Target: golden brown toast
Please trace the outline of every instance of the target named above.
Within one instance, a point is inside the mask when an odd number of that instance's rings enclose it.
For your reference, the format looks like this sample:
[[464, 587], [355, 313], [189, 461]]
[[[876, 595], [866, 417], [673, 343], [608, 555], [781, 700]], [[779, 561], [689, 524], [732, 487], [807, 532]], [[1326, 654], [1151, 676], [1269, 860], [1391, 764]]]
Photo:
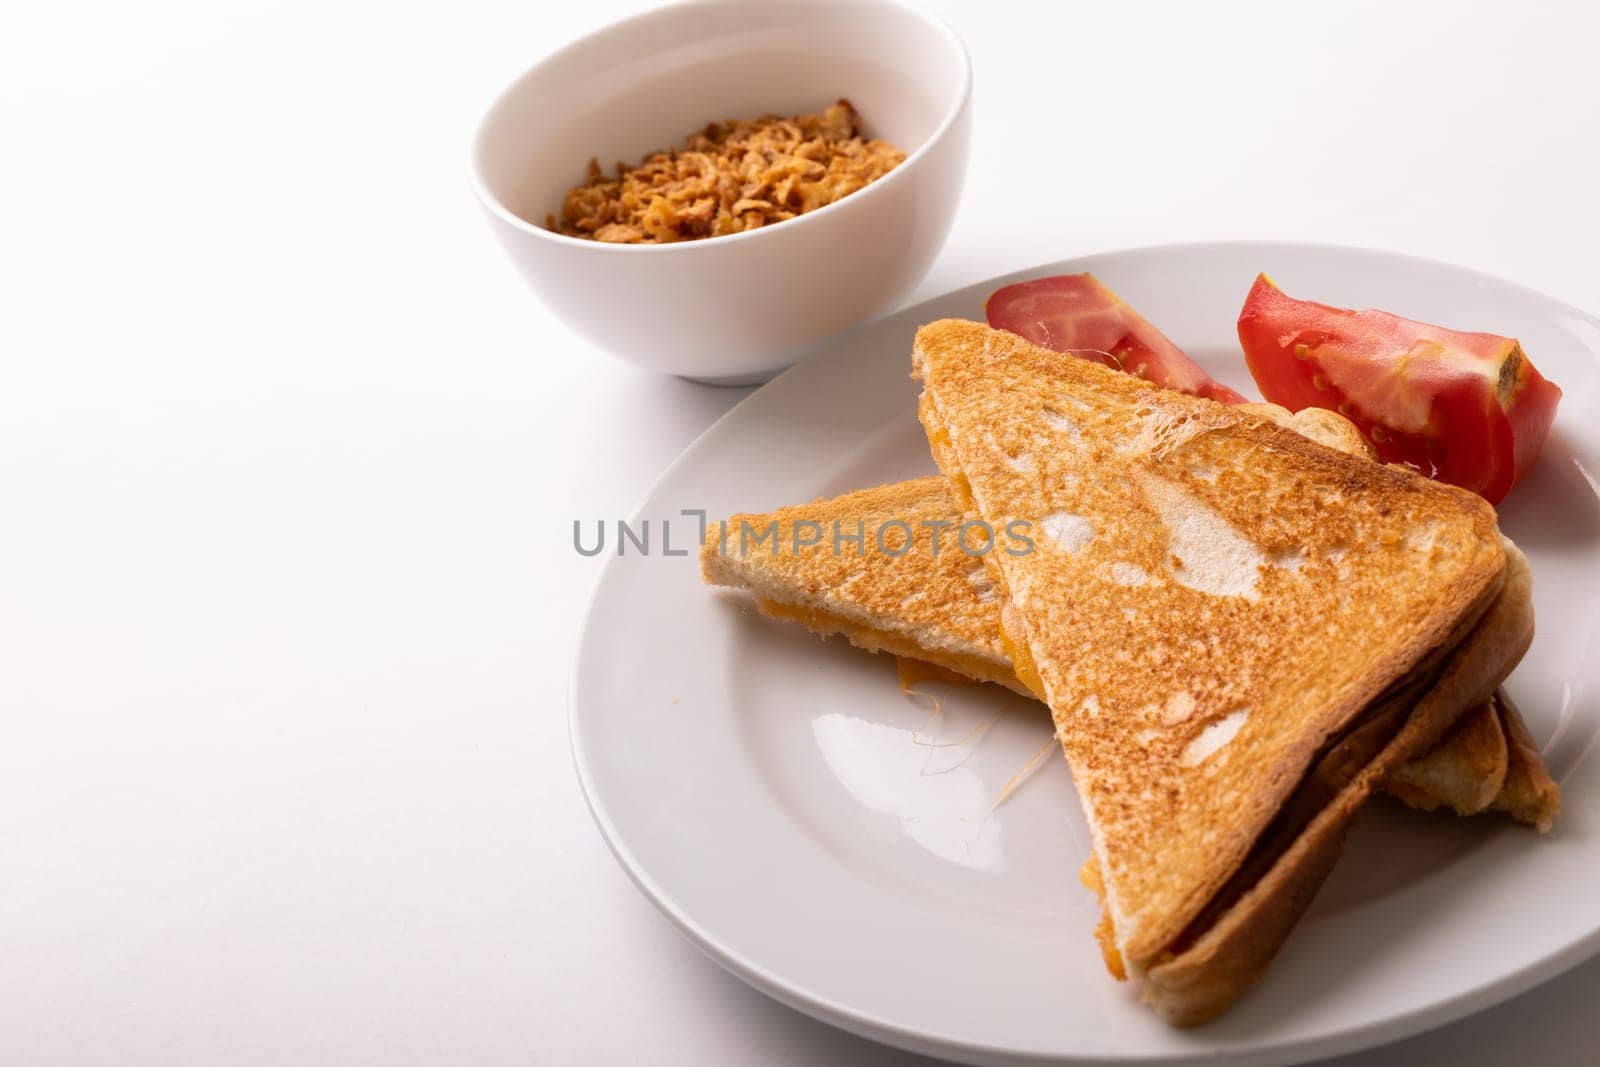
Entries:
[[1468, 711], [1433, 750], [1402, 766], [1383, 784], [1386, 790], [1412, 807], [1430, 811], [1443, 807], [1465, 817], [1488, 810], [1504, 787], [1509, 765], [1509, 748], [1495, 700], [1491, 698]]
[[1485, 699], [1505, 675], [1504, 643], [1520, 639], [1523, 618], [1484, 619], [1505, 578], [1506, 560], [1490, 506], [1470, 493], [1327, 449], [1256, 414], [1163, 390], [1091, 363], [1066, 359], [976, 323], [945, 319], [918, 331], [912, 362], [925, 387], [919, 411], [936, 459], [968, 515], [999, 531], [1021, 521], [1035, 532], [1032, 552], [990, 551], [984, 558], [1000, 602], [1003, 641], [1019, 677], [1046, 696], [1088, 818], [1117, 953], [1158, 1012], [1178, 1025], [1202, 1022], [1223, 1010], [1265, 967], [1323, 879], [1360, 804], [1390, 771], [1432, 747], [1471, 705]]
[[1560, 812], [1560, 792], [1515, 706], [1503, 692], [1496, 694], [1496, 704], [1508, 744], [1508, 769], [1504, 786], [1491, 805], [1497, 810], [1506, 811], [1518, 820], [1534, 826], [1543, 834], [1549, 831]]
[[[964, 554], [954, 542], [961, 513], [946, 493], [944, 479], [936, 476], [760, 515], [738, 515], [708, 529], [700, 560], [707, 582], [745, 589], [754, 595], [766, 613], [799, 622], [821, 633], [841, 633], [862, 648], [921, 659], [975, 678], [1017, 688], [1013, 672], [1000, 649], [996, 600], [983, 560]], [[877, 533], [887, 523], [903, 523], [913, 536], [909, 543], [900, 542], [901, 527], [889, 527], [884, 551], [877, 543]], [[748, 551], [751, 541], [775, 523], [776, 539], [763, 541], [777, 549]], [[842, 536], [835, 552], [835, 526]]]
[[[955, 542], [964, 516], [941, 475], [859, 491], [767, 513], [742, 513], [708, 529], [700, 556], [706, 582], [752, 592], [764, 614], [799, 623], [823, 636], [842, 635], [859, 648], [923, 661], [980, 681], [1002, 684], [1025, 696], [1035, 696], [1017, 677], [1000, 644], [998, 606], [985, 565]], [[1271, 403], [1244, 403], [1235, 409], [1260, 415], [1329, 447], [1371, 459], [1376, 455], [1355, 426], [1335, 412], [1313, 407], [1297, 413]], [[889, 543], [879, 546], [875, 534], [886, 523], [904, 524], [885, 535]], [[777, 528], [775, 538], [762, 537], [769, 526]]]
[[[769, 513], [734, 515], [725, 524], [732, 535], [725, 544], [720, 526], [710, 527], [702, 552], [703, 573], [709, 583], [751, 591], [764, 614], [798, 623], [823, 636], [842, 635], [859, 648], [931, 664], [973, 680], [1000, 684], [1026, 696], [1035, 696], [1017, 679], [999, 639], [999, 607], [981, 559], [963, 554], [952, 538], [962, 519], [958, 504], [941, 475], [858, 491]], [[1432, 751], [1399, 769], [1383, 788], [1424, 811], [1445, 807], [1464, 815], [1488, 810], [1506, 784], [1512, 751], [1500, 720], [1518, 713], [1486, 701], [1470, 712]], [[1356, 455], [1371, 455], [1362, 437], [1350, 421], [1323, 409], [1307, 409], [1296, 416], [1274, 405], [1240, 405], [1236, 410], [1254, 410], [1325, 445]], [[852, 532], [860, 522], [871, 532], [892, 519], [906, 522], [916, 535], [909, 551], [893, 556], [868, 543], [859, 554], [851, 541], [837, 554], [832, 549], [833, 522]], [[1552, 783], [1547, 790], [1529, 789], [1523, 802], [1494, 805], [1531, 825], [1549, 827], [1550, 809], [1538, 796], [1559, 794]], [[737, 550], [742, 523], [758, 533], [777, 523], [779, 552]], [[1541, 757], [1531, 744], [1519, 751], [1526, 768], [1518, 781], [1549, 780]], [[794, 546], [797, 525], [805, 541], [814, 527], [826, 534], [818, 544]], [[942, 530], [939, 553], [933, 553], [934, 529]], [[1501, 596], [1516, 595], [1519, 589], [1508, 584]]]

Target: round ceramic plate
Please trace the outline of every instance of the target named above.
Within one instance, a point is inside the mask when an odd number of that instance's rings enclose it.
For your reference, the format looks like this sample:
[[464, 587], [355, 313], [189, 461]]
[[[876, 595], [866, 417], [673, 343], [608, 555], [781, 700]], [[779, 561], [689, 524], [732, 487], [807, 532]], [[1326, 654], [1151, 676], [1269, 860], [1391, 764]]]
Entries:
[[[1600, 759], [1587, 758], [1600, 726], [1600, 611], [1600, 320], [1533, 292], [1471, 271], [1391, 254], [1331, 247], [1242, 243], [1153, 248], [1063, 261], [953, 292], [850, 333], [755, 393], [705, 433], [656, 484], [635, 518], [651, 524], [650, 550], [617, 557], [614, 527], [572, 678], [571, 731], [578, 770], [597, 824], [624, 867], [665, 916], [731, 972], [798, 1009], [860, 1034], [910, 1049], [977, 1063], [1060, 1061], [1286, 1063], [1345, 1052], [1438, 1025], [1515, 994], [1600, 949]], [[743, 598], [702, 585], [695, 553], [699, 510], [715, 519], [934, 472], [916, 414], [909, 353], [917, 325], [946, 316], [980, 319], [986, 294], [1023, 277], [1091, 270], [1220, 380], [1256, 396], [1235, 340], [1234, 320], [1256, 272], [1267, 271], [1292, 295], [1516, 337], [1565, 396], [1541, 460], [1501, 509], [1501, 524], [1532, 560], [1539, 636], [1508, 684], [1565, 793], [1565, 814], [1547, 839], [1495, 815], [1468, 819], [1412, 812], [1381, 798], [1368, 806], [1332, 876], [1262, 982], [1219, 1021], [1194, 1031], [1170, 1030], [1106, 973], [1092, 934], [1099, 908], [1076, 875], [1089, 847], [1078, 804], [1042, 709], [991, 686], [898, 688], [893, 662], [759, 616]], [[999, 801], [1041, 751], [1035, 772]]]

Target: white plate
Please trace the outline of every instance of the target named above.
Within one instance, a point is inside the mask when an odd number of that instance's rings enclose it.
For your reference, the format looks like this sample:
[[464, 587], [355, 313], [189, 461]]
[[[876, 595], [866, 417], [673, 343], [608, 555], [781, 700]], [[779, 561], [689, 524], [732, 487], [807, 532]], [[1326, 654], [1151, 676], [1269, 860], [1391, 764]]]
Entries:
[[[652, 521], [652, 555], [612, 556], [594, 597], [574, 672], [570, 723], [577, 766], [597, 824], [626, 870], [667, 917], [728, 970], [794, 1007], [849, 1030], [912, 1050], [981, 1063], [1060, 1061], [1287, 1063], [1362, 1048], [1443, 1023], [1515, 994], [1600, 949], [1600, 760], [1586, 758], [1600, 725], [1596, 595], [1600, 574], [1600, 321], [1521, 287], [1455, 267], [1371, 251], [1283, 244], [1207, 244], [1120, 252], [1057, 263], [955, 292], [855, 331], [754, 394], [704, 434], [656, 484], [636, 516]], [[1065, 762], [1054, 756], [1001, 807], [990, 810], [1007, 783], [1051, 738], [1039, 707], [990, 688], [933, 687], [943, 711], [898, 692], [892, 662], [760, 617], [737, 597], [702, 586], [695, 557], [662, 555], [662, 520], [670, 520], [673, 550], [693, 545], [697, 524], [679, 511], [748, 512], [934, 471], [916, 416], [908, 353], [917, 325], [944, 316], [980, 318], [986, 294], [1020, 277], [1092, 270], [1218, 378], [1255, 395], [1235, 341], [1234, 320], [1255, 273], [1265, 269], [1293, 295], [1515, 336], [1566, 394], [1540, 463], [1502, 508], [1501, 524], [1532, 559], [1540, 636], [1508, 684], [1565, 791], [1565, 814], [1548, 840], [1497, 817], [1423, 816], [1381, 799], [1368, 807], [1332, 877], [1262, 983], [1218, 1023], [1187, 1033], [1167, 1028], [1106, 974], [1091, 932], [1098, 908], [1076, 877], [1088, 847]]]

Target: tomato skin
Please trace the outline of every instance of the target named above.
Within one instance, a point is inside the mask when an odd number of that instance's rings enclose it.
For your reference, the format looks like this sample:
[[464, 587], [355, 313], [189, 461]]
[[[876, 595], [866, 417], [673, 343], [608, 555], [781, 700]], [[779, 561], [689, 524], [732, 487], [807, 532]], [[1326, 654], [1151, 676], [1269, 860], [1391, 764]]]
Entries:
[[1508, 412], [1514, 459], [1512, 484], [1506, 488], [1508, 492], [1535, 463], [1553, 422], [1562, 392], [1556, 385], [1543, 377], [1525, 356], [1517, 370], [1517, 378]]
[[1289, 298], [1262, 274], [1250, 291], [1238, 320], [1238, 333], [1250, 371], [1266, 399], [1296, 411], [1313, 406], [1335, 410], [1349, 418], [1373, 443], [1381, 460], [1411, 467], [1423, 474], [1476, 492], [1498, 504], [1533, 464], [1553, 421], [1561, 390], [1541, 376], [1515, 339], [1484, 333], [1466, 333], [1408, 320], [1377, 310], [1355, 311]]
[[1090, 273], [1039, 278], [1007, 286], [991, 294], [984, 306], [989, 326], [1006, 330], [1052, 351], [1068, 353], [1144, 378], [1159, 386], [1230, 404], [1242, 402], [1246, 398], [1211, 377], [1165, 336]]

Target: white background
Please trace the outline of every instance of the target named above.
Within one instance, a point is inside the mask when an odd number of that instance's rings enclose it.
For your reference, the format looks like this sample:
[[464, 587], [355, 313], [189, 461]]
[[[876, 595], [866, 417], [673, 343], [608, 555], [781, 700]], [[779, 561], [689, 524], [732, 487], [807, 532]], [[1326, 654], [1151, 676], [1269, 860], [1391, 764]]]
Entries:
[[[449, 4], [32, 5], [0, 30], [0, 834], [0, 1062], [24, 1064], [652, 1064], [914, 1062], [781, 1009], [703, 960], [635, 893], [589, 823], [568, 758], [564, 691], [579, 618], [600, 564], [571, 551], [571, 520], [622, 516], [679, 450], [741, 395], [633, 371], [571, 336], [522, 287], [491, 241], [465, 183], [467, 144], [476, 118], [501, 86], [544, 53], [643, 4], [468, 2]], [[1600, 97], [1594, 5], [940, 3], [976, 63], [974, 154], [963, 208], [942, 258], [910, 301], [1038, 262], [1130, 245], [1212, 238], [1295, 238], [1369, 245], [1462, 262], [1600, 311]], [[1491, 1013], [1353, 1062], [1576, 1065], [1600, 1060], [1600, 962], [1593, 962]]]

